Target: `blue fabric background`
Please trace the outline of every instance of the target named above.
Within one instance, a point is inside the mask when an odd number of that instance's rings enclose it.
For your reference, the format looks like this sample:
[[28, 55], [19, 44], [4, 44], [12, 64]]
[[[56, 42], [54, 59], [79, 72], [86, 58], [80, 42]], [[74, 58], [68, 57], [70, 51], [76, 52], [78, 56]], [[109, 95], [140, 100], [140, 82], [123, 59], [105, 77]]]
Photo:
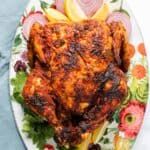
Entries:
[[25, 149], [16, 128], [11, 108], [10, 104], [9, 91], [8, 79], [9, 69], [9, 63], [12, 43], [19, 20], [29, 0], [0, 0], [0, 150], [2, 149], [9, 150], [25, 150]]

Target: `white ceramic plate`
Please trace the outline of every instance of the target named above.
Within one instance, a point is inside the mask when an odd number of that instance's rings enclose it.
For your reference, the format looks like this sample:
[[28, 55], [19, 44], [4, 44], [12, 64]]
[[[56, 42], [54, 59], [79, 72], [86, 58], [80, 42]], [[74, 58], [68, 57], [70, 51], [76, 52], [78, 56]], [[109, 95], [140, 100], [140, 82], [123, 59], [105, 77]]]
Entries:
[[[123, 9], [124, 9], [129, 13], [132, 25], [132, 31], [130, 39], [130, 42], [135, 50], [135, 54], [134, 52], [131, 62], [131, 64], [129, 70], [127, 74], [129, 89], [129, 93], [127, 98], [127, 102], [123, 105], [122, 113], [118, 113], [116, 117], [113, 121], [108, 127], [108, 132], [107, 134], [103, 136], [103, 140], [100, 141], [100, 144], [103, 150], [113, 150], [114, 148], [114, 137], [118, 135], [123, 139], [126, 139], [123, 144], [129, 143], [131, 149], [135, 141], [137, 134], [133, 135], [134, 132], [138, 133], [140, 131], [135, 129], [135, 131], [130, 127], [132, 126], [127, 126], [125, 120], [123, 123], [121, 120], [123, 116], [121, 115], [124, 113], [132, 113], [136, 116], [135, 112], [137, 111], [141, 111], [141, 115], [140, 113], [138, 119], [140, 119], [142, 124], [143, 117], [142, 112], [142, 110], [144, 115], [144, 110], [147, 104], [148, 90], [148, 73], [147, 58], [143, 45], [144, 47], [142, 36], [139, 29], [131, 10], [129, 8], [125, 1], [123, 4]], [[22, 55], [24, 55], [27, 50], [27, 43], [22, 33], [22, 29], [23, 21], [24, 18], [28, 17], [29, 14], [34, 11], [35, 12], [39, 11], [44, 13], [42, 8], [41, 5], [42, 1], [38, 0], [30, 0], [30, 1], [25, 11], [23, 16], [20, 21], [19, 25], [17, 29], [16, 35], [14, 39], [14, 44], [12, 50], [12, 54], [10, 66], [10, 80], [16, 77], [16, 73], [14, 70], [14, 66], [18, 60], [20, 60], [26, 64], [27, 64], [27, 60], [22, 59]], [[22, 130], [24, 114], [23, 110], [20, 104], [19, 105], [16, 101], [12, 100], [12, 106], [18, 130], [27, 149], [31, 150], [35, 150], [37, 149], [35, 144], [33, 144], [32, 140], [26, 136], [28, 135], [21, 131]], [[112, 11], [119, 9], [120, 5], [120, 0], [116, 1], [118, 2], [110, 3], [110, 1], [105, 2], [108, 3]], [[10, 94], [12, 98], [13, 96], [14, 86], [13, 86], [10, 81]], [[43, 2], [45, 2], [49, 5], [53, 4], [53, 0], [46, 0]], [[55, 143], [52, 139], [47, 142], [55, 146]], [[121, 123], [125, 128], [124, 132], [120, 127]], [[137, 102], [133, 104], [133, 100]], [[119, 122], [115, 122], [118, 118]], [[132, 110], [129, 110], [130, 107], [132, 107]], [[142, 104], [142, 109], [141, 107]], [[141, 125], [140, 123], [139, 126]]]

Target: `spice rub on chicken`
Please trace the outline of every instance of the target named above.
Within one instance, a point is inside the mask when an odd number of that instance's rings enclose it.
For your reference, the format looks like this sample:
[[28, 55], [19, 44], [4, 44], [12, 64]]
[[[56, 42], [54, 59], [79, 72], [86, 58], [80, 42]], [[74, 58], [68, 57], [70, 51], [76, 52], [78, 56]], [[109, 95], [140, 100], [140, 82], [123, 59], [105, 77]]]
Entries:
[[128, 42], [126, 38], [126, 32], [122, 24], [114, 22], [109, 25], [104, 22], [98, 22], [93, 20], [89, 20], [78, 23], [50, 23], [44, 26], [44, 27], [37, 23], [32, 27], [28, 44], [28, 56], [31, 67], [31, 71], [28, 76], [26, 83], [23, 90], [23, 95], [26, 105], [34, 112], [46, 119], [55, 129], [55, 137], [58, 144], [63, 145], [67, 144], [72, 145], [80, 144], [85, 134], [91, 132], [98, 127], [103, 121], [111, 118], [114, 112], [120, 105], [127, 93], [127, 83], [125, 73], [127, 71], [130, 61], [127, 56], [129, 52], [128, 47]]

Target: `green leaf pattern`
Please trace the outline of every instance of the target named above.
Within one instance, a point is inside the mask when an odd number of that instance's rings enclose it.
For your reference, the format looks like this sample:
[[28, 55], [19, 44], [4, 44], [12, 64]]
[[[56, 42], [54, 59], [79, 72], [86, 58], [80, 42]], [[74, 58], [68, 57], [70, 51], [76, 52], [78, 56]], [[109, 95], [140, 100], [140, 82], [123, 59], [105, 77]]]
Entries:
[[22, 40], [20, 36], [20, 34], [18, 34], [15, 39], [14, 42], [14, 47], [15, 47], [19, 46], [22, 42]]

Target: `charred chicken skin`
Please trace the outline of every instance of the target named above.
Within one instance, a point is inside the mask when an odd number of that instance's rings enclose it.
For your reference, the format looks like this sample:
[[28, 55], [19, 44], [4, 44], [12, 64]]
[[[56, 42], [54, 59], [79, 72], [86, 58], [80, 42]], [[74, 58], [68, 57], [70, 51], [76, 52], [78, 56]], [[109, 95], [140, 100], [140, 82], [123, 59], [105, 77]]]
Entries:
[[122, 24], [113, 22], [113, 23], [109, 25], [104, 22], [98, 22], [93, 20], [90, 20], [79, 23], [49, 23], [43, 27], [37, 23], [33, 25], [30, 35], [30, 39], [28, 45], [28, 56], [31, 66], [31, 70], [23, 90], [23, 95], [27, 106], [33, 111], [44, 118], [55, 128], [56, 136], [56, 141], [61, 145], [69, 144], [73, 146], [80, 143], [86, 133], [92, 132], [95, 129], [104, 121], [112, 117], [113, 113], [120, 105], [127, 93], [127, 83], [125, 75], [129, 65], [129, 60], [127, 56], [129, 52], [128, 47], [128, 42], [126, 38], [126, 32]]

